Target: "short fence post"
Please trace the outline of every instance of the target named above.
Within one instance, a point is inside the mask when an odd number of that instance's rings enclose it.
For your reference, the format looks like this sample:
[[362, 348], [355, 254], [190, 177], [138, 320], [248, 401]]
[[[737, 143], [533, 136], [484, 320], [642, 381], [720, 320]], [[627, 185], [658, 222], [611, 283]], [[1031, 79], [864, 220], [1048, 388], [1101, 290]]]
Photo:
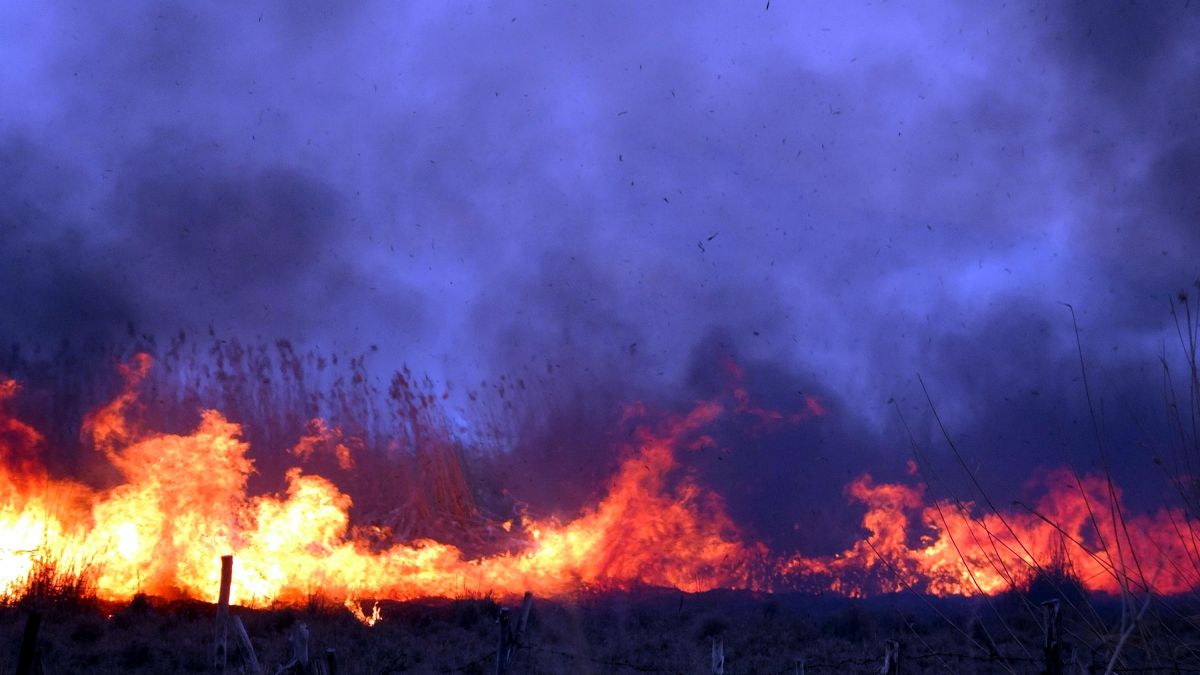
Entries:
[[521, 613], [515, 636], [515, 646], [521, 646], [524, 642], [524, 637], [531, 611], [533, 599], [533, 595], [531, 591], [526, 591], [523, 598]]
[[310, 633], [307, 626], [304, 622], [298, 622], [294, 625], [290, 636], [290, 640], [293, 652], [293, 657], [294, 663], [302, 669], [307, 669], [309, 665], [309, 641]]
[[327, 648], [325, 652], [325, 659], [328, 675], [337, 675], [337, 662], [336, 651], [332, 648]]
[[1057, 598], [1041, 603], [1044, 611], [1045, 624], [1044, 629], [1044, 675], [1063, 675], [1064, 671], [1063, 667], [1061, 635], [1061, 619], [1060, 602]]
[[725, 658], [723, 646], [723, 640], [719, 641], [712, 637], [711, 666], [711, 671], [712, 675], [724, 675]]
[[896, 640], [886, 640], [884, 644], [885, 648], [885, 656], [883, 664], [879, 672], [882, 675], [898, 675], [899, 671], [898, 666], [898, 662], [900, 651], [900, 642]]
[[37, 638], [41, 621], [41, 613], [32, 610], [29, 615], [25, 626], [19, 654], [18, 662], [16, 671], [17, 675], [34, 675], [35, 663], [38, 659]]
[[532, 592], [528, 591], [524, 594], [521, 611], [515, 631], [510, 621], [508, 608], [501, 608], [497, 620], [500, 630], [498, 640], [496, 658], [496, 674], [500, 675], [508, 670], [513, 654], [517, 647], [523, 643], [525, 631], [527, 627], [532, 606], [533, 597]]
[[512, 631], [509, 620], [509, 613], [507, 608], [501, 608], [497, 620], [499, 627], [499, 632], [496, 659], [496, 667], [495, 671], [496, 675], [502, 675], [507, 671], [508, 661], [509, 646], [512, 641]]
[[228, 656], [228, 624], [233, 556], [224, 554], [221, 558], [221, 574], [217, 612], [214, 625], [214, 667], [219, 671], [223, 672], [226, 668]]
[[310, 666], [308, 653], [309, 647], [309, 632], [305, 623], [297, 621], [292, 627], [288, 639], [292, 652], [292, 658], [288, 663], [283, 665], [275, 671], [274, 675], [281, 675], [295, 670], [301, 673], [310, 673]]

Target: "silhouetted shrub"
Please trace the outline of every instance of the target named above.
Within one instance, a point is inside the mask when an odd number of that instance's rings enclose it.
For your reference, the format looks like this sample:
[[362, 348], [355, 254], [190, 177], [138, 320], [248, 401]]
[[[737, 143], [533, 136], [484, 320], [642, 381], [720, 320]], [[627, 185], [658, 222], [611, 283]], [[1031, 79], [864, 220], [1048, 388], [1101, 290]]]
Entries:
[[20, 606], [59, 607], [66, 609], [83, 609], [94, 608], [97, 602], [96, 571], [92, 564], [66, 561], [63, 557], [50, 554], [44, 550], [39, 550], [33, 558], [31, 567], [23, 583], [15, 589], [16, 604]]

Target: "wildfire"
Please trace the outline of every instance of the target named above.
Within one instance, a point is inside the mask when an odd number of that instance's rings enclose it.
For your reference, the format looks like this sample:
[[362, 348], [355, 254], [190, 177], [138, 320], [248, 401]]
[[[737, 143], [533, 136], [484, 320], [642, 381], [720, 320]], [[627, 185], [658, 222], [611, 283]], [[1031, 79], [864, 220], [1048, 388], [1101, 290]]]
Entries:
[[[4, 406], [20, 389], [13, 381], [0, 382], [0, 595], [18, 595], [41, 556], [51, 555], [94, 570], [99, 596], [117, 601], [139, 593], [213, 599], [218, 587], [220, 555], [234, 555], [232, 602], [252, 606], [302, 602], [318, 594], [339, 600], [366, 624], [380, 620], [377, 604], [369, 615], [357, 598], [402, 599], [470, 593], [565, 595], [584, 589], [624, 589], [645, 585], [701, 591], [719, 588], [828, 590], [853, 595], [910, 588], [933, 594], [992, 594], [1012, 588], [1052, 561], [1075, 572], [1088, 588], [1116, 593], [1126, 578], [1168, 594], [1197, 586], [1196, 552], [1189, 545], [1193, 523], [1177, 510], [1125, 517], [1123, 523], [1109, 517], [1121, 496], [1103, 480], [1059, 471], [1047, 476], [1045, 496], [1030, 509], [1002, 514], [982, 512], [975, 505], [947, 500], [928, 502], [921, 485], [877, 484], [866, 474], [845, 489], [849, 499], [867, 508], [861, 524], [866, 537], [839, 555], [825, 557], [779, 556], [744, 538], [729, 516], [721, 498], [684, 472], [680, 456], [713, 443], [703, 430], [728, 411], [773, 421], [786, 418], [751, 405], [744, 389], [737, 390], [733, 406], [704, 401], [688, 413], [636, 428], [601, 499], [568, 522], [524, 518], [514, 535], [524, 537], [520, 546], [491, 555], [468, 557], [457, 547], [429, 539], [381, 544], [379, 533], [350, 527], [351, 498], [325, 477], [290, 468], [282, 494], [249, 495], [246, 482], [255, 469], [239, 427], [214, 410], [204, 411], [196, 428], [184, 436], [139, 429], [128, 414], [151, 361], [142, 355], [124, 369], [127, 391], [86, 418], [85, 430], [121, 479], [104, 490], [49, 476], [37, 459], [45, 441], [35, 430], [6, 414]], [[352, 442], [317, 419], [291, 452], [299, 460], [330, 444], [342, 469], [353, 468]], [[825, 414], [824, 408], [812, 398], [793, 422]]]

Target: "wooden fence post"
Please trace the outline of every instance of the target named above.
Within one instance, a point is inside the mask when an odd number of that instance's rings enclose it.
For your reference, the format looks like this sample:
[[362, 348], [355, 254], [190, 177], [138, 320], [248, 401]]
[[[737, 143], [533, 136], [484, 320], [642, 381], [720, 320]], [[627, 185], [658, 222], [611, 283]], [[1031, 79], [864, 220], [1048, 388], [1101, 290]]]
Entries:
[[1064, 671], [1062, 657], [1060, 600], [1053, 599], [1041, 603], [1044, 611], [1045, 624], [1044, 629], [1044, 666], [1043, 675], [1063, 675]]
[[294, 626], [289, 638], [291, 643], [293, 654], [293, 662], [303, 670], [307, 669], [309, 665], [309, 643], [310, 633], [305, 622], [297, 622]]
[[332, 648], [327, 648], [325, 651], [325, 659], [328, 675], [337, 675], [337, 662], [336, 651]]
[[499, 633], [496, 657], [496, 667], [495, 671], [496, 675], [503, 675], [506, 671], [508, 663], [507, 653], [509, 644], [512, 640], [512, 635], [507, 608], [501, 608], [497, 620], [499, 627]]
[[711, 666], [711, 671], [712, 675], [724, 675], [725, 658], [723, 646], [723, 640], [719, 641], [712, 637]]
[[532, 592], [528, 591], [524, 594], [521, 611], [515, 630], [510, 622], [508, 608], [501, 608], [497, 619], [500, 629], [497, 648], [496, 674], [500, 675], [508, 670], [514, 651], [523, 643], [531, 611], [533, 598]]
[[38, 660], [37, 639], [41, 621], [41, 614], [36, 611], [31, 611], [27, 619], [20, 648], [16, 674], [21, 675], [33, 675]]
[[309, 650], [309, 630], [304, 622], [296, 622], [293, 626], [289, 635], [289, 641], [292, 652], [292, 660], [281, 666], [275, 671], [274, 675], [280, 675], [294, 671], [303, 674], [310, 673]]
[[213, 663], [216, 670], [223, 672], [227, 666], [228, 654], [228, 625], [233, 556], [224, 554], [221, 558], [221, 574], [217, 612], [214, 625], [214, 642]]
[[533, 599], [533, 595], [531, 591], [526, 591], [523, 598], [521, 613], [515, 636], [515, 642], [514, 647], [523, 644], [524, 637], [531, 611]]
[[879, 672], [882, 675], [899, 675], [898, 662], [900, 651], [900, 642], [896, 640], [885, 640], [885, 656], [883, 664]]

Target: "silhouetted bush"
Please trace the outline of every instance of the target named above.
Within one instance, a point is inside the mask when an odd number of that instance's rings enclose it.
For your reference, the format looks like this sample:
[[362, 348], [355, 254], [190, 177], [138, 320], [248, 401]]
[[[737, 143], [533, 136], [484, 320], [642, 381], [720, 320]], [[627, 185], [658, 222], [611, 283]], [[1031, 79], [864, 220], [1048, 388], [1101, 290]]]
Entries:
[[63, 557], [50, 554], [40, 549], [32, 559], [32, 567], [16, 592], [15, 604], [24, 607], [44, 607], [51, 606], [69, 609], [94, 608], [97, 602], [96, 570], [92, 564], [67, 561]]

